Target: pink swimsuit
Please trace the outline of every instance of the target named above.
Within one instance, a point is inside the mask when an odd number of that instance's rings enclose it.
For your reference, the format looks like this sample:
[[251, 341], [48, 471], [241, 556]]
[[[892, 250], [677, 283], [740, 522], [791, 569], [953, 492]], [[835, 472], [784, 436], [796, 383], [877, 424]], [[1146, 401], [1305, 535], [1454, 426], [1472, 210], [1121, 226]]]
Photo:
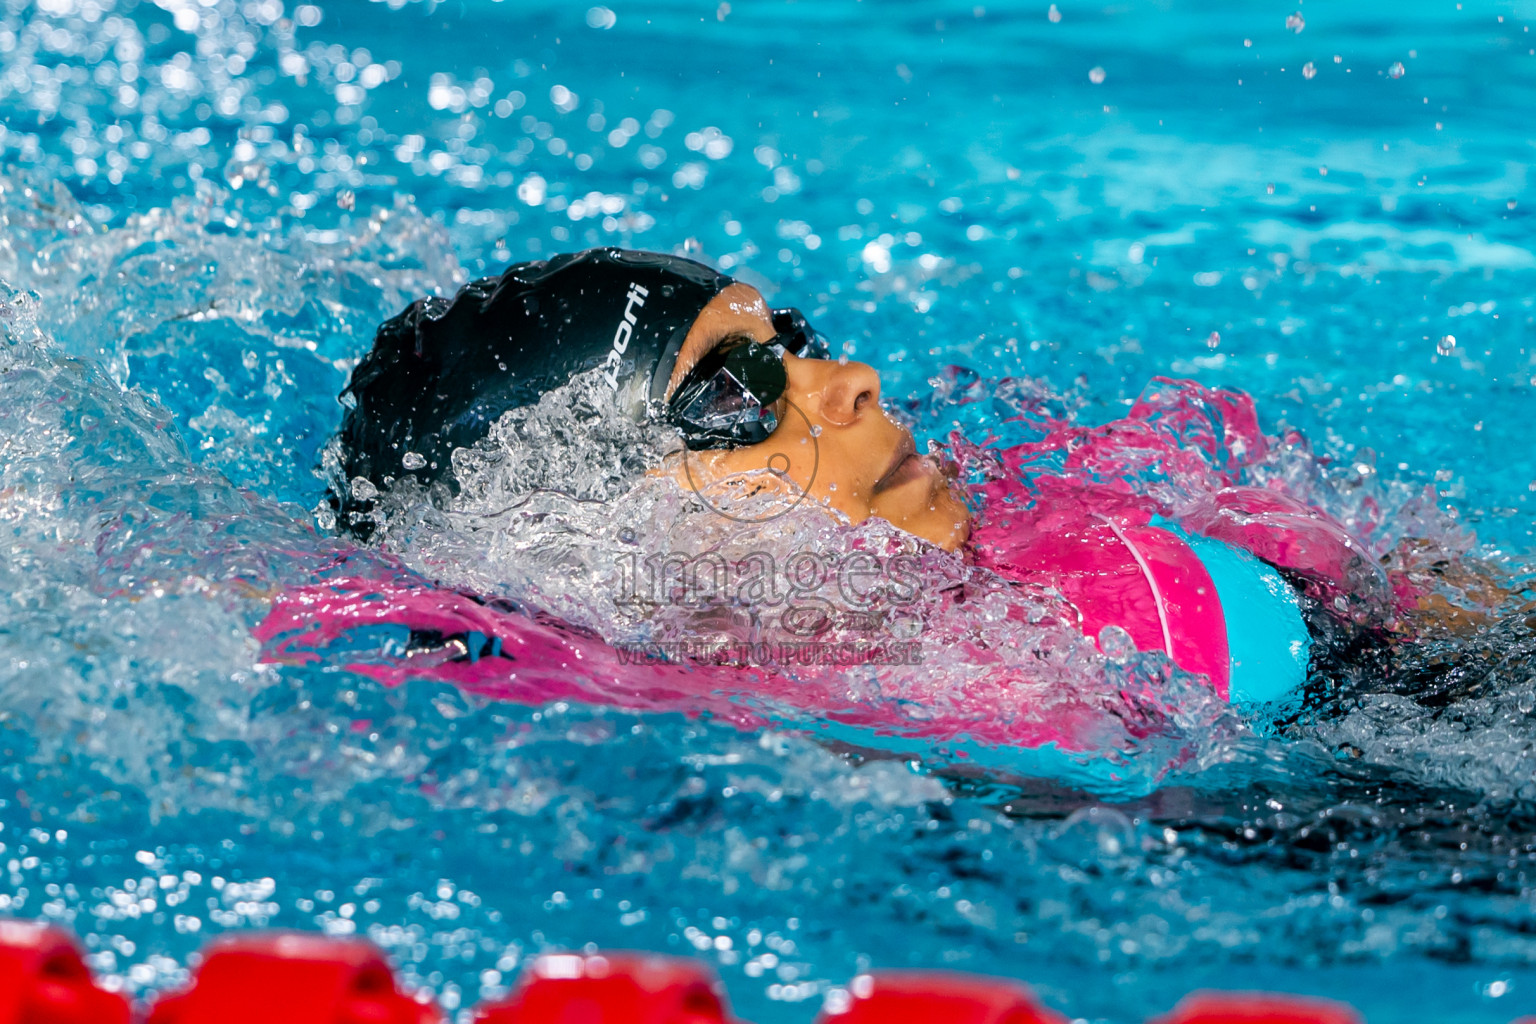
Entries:
[[[1083, 633], [1102, 642], [1106, 627], [1120, 627], [1139, 651], [1163, 651], [1179, 667], [1206, 677], [1218, 696], [1226, 700], [1232, 683], [1231, 616], [1197, 547], [1247, 552], [1287, 571], [1324, 601], [1373, 578], [1374, 564], [1342, 525], [1284, 493], [1240, 484], [1244, 469], [1264, 457], [1266, 445], [1247, 395], [1160, 379], [1124, 418], [1092, 429], [1058, 423], [1040, 440], [998, 452], [1003, 472], [983, 489], [985, 502], [969, 543], [975, 562], [1007, 578], [1052, 586], [1077, 609]], [[882, 705], [851, 701], [836, 671], [789, 679], [759, 668], [627, 660], [600, 638], [550, 618], [503, 611], [403, 572], [393, 579], [346, 579], [296, 588], [279, 596], [256, 632], [272, 660], [307, 662], [353, 631], [389, 625], [461, 640], [459, 645], [422, 655], [360, 658], [348, 667], [391, 685], [425, 676], [526, 705], [564, 699], [645, 710], [702, 713], [749, 728], [784, 720], [787, 707], [841, 735], [917, 736], [932, 741], [1021, 750], [1050, 747], [1068, 751], [1092, 750], [1092, 723], [1067, 706], [1053, 716], [986, 714], [901, 718]], [[1028, 667], [1001, 660], [976, 694], [1006, 704], [1010, 686]]]

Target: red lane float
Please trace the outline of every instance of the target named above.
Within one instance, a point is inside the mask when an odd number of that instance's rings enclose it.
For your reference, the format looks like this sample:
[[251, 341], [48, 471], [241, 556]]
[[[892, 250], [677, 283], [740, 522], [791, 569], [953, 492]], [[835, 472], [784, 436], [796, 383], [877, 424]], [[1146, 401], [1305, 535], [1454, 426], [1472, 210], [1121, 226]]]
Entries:
[[[186, 1024], [443, 1024], [441, 1012], [399, 991], [389, 962], [377, 947], [359, 939], [335, 939], [309, 933], [249, 933], [216, 939], [206, 948], [190, 989], [160, 998], [143, 1016], [133, 1016], [127, 998], [97, 987], [74, 939], [61, 929], [32, 922], [0, 919], [0, 1024]], [[700, 961], [644, 953], [550, 954], [534, 959], [505, 1000], [476, 1009], [475, 1024], [742, 1024], [729, 1011], [718, 976]], [[816, 1024], [1066, 1024], [1066, 1018], [1041, 1006], [1026, 987], [1010, 980], [938, 971], [889, 971], [861, 975], [829, 998]], [[1362, 1024], [1362, 1017], [1347, 1005], [1320, 999], [1263, 993], [1196, 992], [1147, 1024]], [[1522, 1017], [1513, 1024], [1536, 1024], [1536, 1017]]]
[[436, 1009], [420, 1003], [398, 990], [390, 963], [376, 946], [363, 940], [329, 938], [315, 934], [270, 932], [219, 938], [209, 945], [190, 989], [155, 1002], [145, 1024], [415, 1024], [437, 1024], [442, 1018]]
[[735, 1019], [729, 1013], [718, 978], [704, 964], [681, 958], [637, 953], [551, 954], [538, 957], [524, 972], [507, 1000], [477, 1010], [476, 1024], [733, 1024]]
[[940, 971], [888, 971], [859, 975], [848, 985], [846, 997], [829, 999], [816, 1024], [930, 1024], [941, 1021], [945, 1024], [1066, 1024], [1067, 1018], [1041, 1007], [1027, 988], [1013, 981]]
[[0, 919], [0, 1024], [129, 1024], [131, 1007], [124, 997], [97, 987], [73, 937], [62, 930], [30, 922]]
[[1149, 1024], [1363, 1024], [1362, 1018], [1350, 1006], [1330, 1001], [1296, 996], [1259, 993], [1198, 992], [1184, 998], [1169, 1015], [1155, 1019]]

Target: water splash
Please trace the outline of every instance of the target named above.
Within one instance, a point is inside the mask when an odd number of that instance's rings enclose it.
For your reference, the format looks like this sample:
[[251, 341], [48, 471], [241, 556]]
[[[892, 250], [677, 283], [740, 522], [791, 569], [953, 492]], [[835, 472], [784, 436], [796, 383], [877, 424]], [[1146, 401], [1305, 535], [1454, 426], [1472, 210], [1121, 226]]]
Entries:
[[[1397, 11], [1391, 25], [1333, 26], [1356, 70], [1315, 79], [1288, 113], [1237, 60], [1203, 59], [1266, 29], [1237, 8], [1110, 12], [1039, 48], [1037, 16], [948, 20], [941, 66], [928, 19], [863, 20], [818, 7], [816, 29], [852, 40], [834, 68], [799, 43], [808, 26], [741, 6], [724, 23], [660, 13], [595, 29], [554, 5], [490, 6], [378, 4], [363, 22], [321, 5], [49, 3], [0, 12], [5, 303], [14, 313], [1, 351], [4, 763], [5, 911], [74, 922], [98, 966], [133, 991], [166, 986], [209, 932], [271, 923], [370, 935], [451, 1009], [504, 986], [526, 953], [587, 943], [695, 950], [720, 964], [750, 1019], [803, 1019], [805, 1000], [865, 968], [934, 962], [1029, 978], [1075, 1016], [1136, 1020], [1190, 986], [1269, 977], [1375, 1002], [1368, 1015], [1505, 1020], [1530, 971], [1527, 636], [1518, 616], [1528, 471], [1520, 462], [1531, 262], [1514, 179], [1526, 141], [1499, 111], [1529, 107], [1524, 47], [1481, 45], [1449, 5]], [[1485, 616], [1474, 640], [1428, 635], [1416, 653], [1453, 671], [1349, 692], [1327, 709], [1213, 720], [1156, 659], [1140, 665], [1113, 637], [1066, 676], [1154, 679], [1148, 751], [1119, 729], [1129, 764], [1191, 760], [1145, 800], [1111, 807], [1046, 782], [945, 764], [942, 775], [776, 730], [562, 701], [526, 708], [421, 679], [393, 690], [344, 667], [388, 638], [306, 664], [264, 662], [252, 635], [275, 594], [343, 579], [452, 579], [493, 596], [502, 585], [581, 620], [641, 630], [587, 595], [595, 569], [491, 578], [443, 540], [463, 523], [400, 520], [400, 559], [314, 535], [318, 452], [337, 419], [334, 396], [378, 319], [415, 297], [526, 256], [610, 240], [670, 248], [681, 238], [796, 302], [886, 378], [886, 392], [928, 437], [1037, 441], [1048, 417], [1084, 429], [1119, 418], [1153, 374], [1195, 375], [1251, 390], [1276, 444], [1249, 475], [1321, 505], [1453, 614]], [[1427, 38], [1446, 39], [1504, 88], [1505, 106], [1460, 102], [1478, 83], [1437, 62], [1422, 94], [1376, 95], [1369, 73]], [[682, 39], [701, 74], [722, 73], [753, 99], [677, 85], [675, 63], [631, 63]], [[1114, 113], [1082, 70], [1114, 53], [1122, 90]], [[803, 510], [791, 529], [819, 544], [862, 535]], [[1453, 354], [1431, 361], [1445, 310], [1472, 302]], [[552, 515], [538, 553], [555, 565], [566, 498], [528, 495]], [[1444, 128], [1469, 141], [1448, 156], [1422, 95], [1455, 112]], [[711, 125], [734, 142], [720, 161], [684, 142]], [[1031, 53], [1040, 77], [996, 64], [999, 45]], [[609, 498], [619, 504], [666, 515], [661, 489]], [[1359, 146], [1362, 116], [1394, 140], [1389, 156]], [[1043, 594], [1027, 606], [1038, 638], [1057, 607]], [[692, 608], [650, 618], [676, 633], [699, 624]], [[849, 706], [882, 699], [846, 672]], [[992, 635], [983, 594], [968, 638]], [[562, 114], [556, 84], [580, 101]]]

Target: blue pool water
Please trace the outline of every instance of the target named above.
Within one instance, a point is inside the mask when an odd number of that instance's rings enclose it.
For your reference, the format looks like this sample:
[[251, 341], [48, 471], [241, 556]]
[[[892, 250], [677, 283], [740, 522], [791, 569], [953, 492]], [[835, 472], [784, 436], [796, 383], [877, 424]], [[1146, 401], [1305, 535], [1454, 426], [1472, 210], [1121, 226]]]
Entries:
[[525, 709], [424, 682], [389, 690], [330, 661], [298, 667], [267, 661], [250, 633], [280, 589], [388, 561], [315, 530], [321, 451], [341, 412], [335, 397], [380, 320], [414, 297], [527, 258], [606, 242], [695, 254], [803, 308], [834, 342], [881, 369], [887, 396], [930, 437], [998, 429], [992, 404], [930, 398], [970, 379], [1035, 378], [1051, 403], [1092, 423], [1117, 415], [1155, 374], [1247, 389], [1268, 431], [1307, 439], [1344, 512], [1390, 536], [1423, 533], [1524, 579], [1536, 541], [1536, 351], [1535, 32], [1532, 0], [1285, 4], [717, 0], [284, 4], [276, 0], [0, 0], [0, 753], [0, 911], [66, 922], [86, 939], [95, 966], [134, 993], [175, 984], [188, 954], [222, 929], [285, 925], [372, 936], [452, 1011], [502, 991], [528, 953], [589, 944], [688, 952], [718, 966], [744, 1016], [760, 1022], [808, 1020], [828, 990], [866, 967], [945, 966], [1024, 978], [1075, 1018], [1138, 1021], [1200, 984], [1304, 991], [1350, 999], [1373, 1021], [1505, 1021], [1536, 1008], [1536, 695], [1528, 633], [1493, 634], [1478, 651], [1495, 683], [1436, 710], [1384, 697], [1290, 729], [1233, 721], [1147, 798], [1114, 805], [1049, 784], [946, 781], [918, 763], [849, 760], [795, 733], [744, 733], [714, 722], [563, 704]]

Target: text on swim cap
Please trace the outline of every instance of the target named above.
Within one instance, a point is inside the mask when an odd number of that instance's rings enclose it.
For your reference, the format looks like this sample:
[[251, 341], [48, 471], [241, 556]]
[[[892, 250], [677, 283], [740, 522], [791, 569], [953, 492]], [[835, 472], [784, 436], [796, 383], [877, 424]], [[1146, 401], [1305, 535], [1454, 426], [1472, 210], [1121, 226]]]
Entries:
[[637, 283], [632, 283], [626, 297], [626, 302], [623, 316], [616, 329], [611, 348], [603, 364], [604, 378], [611, 388], [618, 391], [618, 375], [621, 365], [621, 357], [627, 350], [637, 318], [634, 311], [635, 306], [644, 307], [648, 290]]

